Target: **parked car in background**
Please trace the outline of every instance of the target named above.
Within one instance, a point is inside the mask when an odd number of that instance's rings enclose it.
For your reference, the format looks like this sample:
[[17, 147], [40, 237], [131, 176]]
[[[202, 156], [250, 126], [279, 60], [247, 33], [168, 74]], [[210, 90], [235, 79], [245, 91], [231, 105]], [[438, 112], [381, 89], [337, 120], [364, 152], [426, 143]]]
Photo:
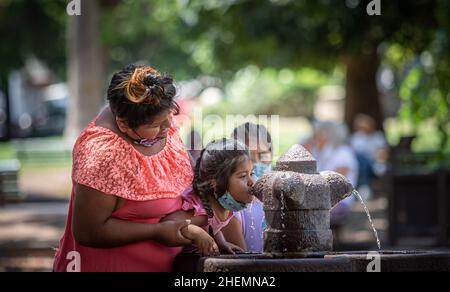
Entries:
[[9, 100], [10, 130], [11, 138], [19, 138], [40, 137], [62, 135], [64, 130], [69, 91], [66, 83], [59, 83], [43, 82], [39, 83], [30, 81], [29, 74], [24, 73], [24, 71], [15, 71], [10, 75], [8, 96]]
[[50, 85], [42, 90], [42, 99], [37, 108], [34, 117], [33, 136], [47, 136], [62, 135], [64, 131], [66, 114], [68, 103], [68, 86], [64, 83], [60, 83], [58, 84]]

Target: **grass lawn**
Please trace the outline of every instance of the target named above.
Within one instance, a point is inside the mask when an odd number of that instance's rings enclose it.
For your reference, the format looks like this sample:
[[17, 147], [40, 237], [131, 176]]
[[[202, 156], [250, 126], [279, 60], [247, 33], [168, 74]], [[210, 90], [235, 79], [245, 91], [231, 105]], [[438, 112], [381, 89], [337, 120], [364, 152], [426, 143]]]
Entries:
[[70, 196], [71, 182], [71, 155], [61, 147], [63, 139], [59, 137], [54, 138], [30, 139], [22, 141], [15, 141], [8, 143], [0, 143], [0, 163], [16, 159], [20, 161], [19, 179], [18, 183], [20, 191], [24, 194], [39, 195], [40, 197], [59, 198], [67, 198]]

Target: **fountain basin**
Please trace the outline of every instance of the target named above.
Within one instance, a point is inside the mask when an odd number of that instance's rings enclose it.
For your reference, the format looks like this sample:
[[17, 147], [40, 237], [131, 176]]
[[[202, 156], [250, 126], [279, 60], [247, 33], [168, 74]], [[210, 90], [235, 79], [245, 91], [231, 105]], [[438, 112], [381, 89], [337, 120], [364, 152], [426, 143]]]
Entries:
[[[194, 254], [182, 254], [178, 256], [174, 264], [174, 271], [177, 272], [367, 272], [367, 267], [374, 259], [367, 256], [369, 252], [313, 252], [308, 253], [266, 254], [256, 254], [224, 255], [217, 257], [209, 257], [203, 258]], [[380, 251], [380, 262], [381, 272], [450, 272], [450, 253], [444, 252], [420, 251]]]
[[[353, 193], [354, 189], [350, 182], [343, 176], [335, 172], [327, 172], [317, 173], [317, 162], [308, 151], [299, 145], [294, 145], [287, 153], [280, 158], [274, 171], [263, 175], [255, 184], [253, 191], [254, 195], [264, 202], [264, 210], [266, 215], [267, 227], [264, 233], [264, 254], [223, 255], [218, 257], [201, 258], [195, 254], [181, 254], [176, 258], [173, 269], [176, 272], [319, 272], [365, 272], [375, 270], [383, 272], [450, 272], [450, 253], [426, 251], [379, 251], [375, 254], [367, 252], [333, 252], [333, 236], [330, 227], [330, 211], [333, 206]], [[369, 211], [365, 208], [371, 221]], [[375, 228], [374, 233], [378, 240]]]

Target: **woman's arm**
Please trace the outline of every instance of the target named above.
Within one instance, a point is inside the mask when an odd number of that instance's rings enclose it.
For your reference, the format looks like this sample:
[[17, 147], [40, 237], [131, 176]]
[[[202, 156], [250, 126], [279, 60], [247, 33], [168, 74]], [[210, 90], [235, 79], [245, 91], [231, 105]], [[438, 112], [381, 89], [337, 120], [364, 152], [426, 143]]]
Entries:
[[187, 221], [175, 222], [174, 221], [151, 224], [137, 223], [111, 218], [117, 202], [117, 197], [105, 194], [89, 187], [77, 184], [75, 187], [75, 192], [72, 223], [74, 238], [76, 242], [83, 246], [98, 248], [107, 248], [123, 246], [129, 244], [149, 240], [153, 240], [167, 246], [186, 246], [192, 244], [191, 240], [187, 239], [182, 235], [181, 230], [190, 224]]

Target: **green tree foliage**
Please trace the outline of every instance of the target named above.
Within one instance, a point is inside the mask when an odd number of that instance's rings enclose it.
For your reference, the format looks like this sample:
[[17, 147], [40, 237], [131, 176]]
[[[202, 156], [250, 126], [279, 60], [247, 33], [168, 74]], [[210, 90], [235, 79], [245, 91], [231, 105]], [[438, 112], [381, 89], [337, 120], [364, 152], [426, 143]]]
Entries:
[[382, 42], [396, 40], [417, 51], [424, 49], [429, 43], [436, 24], [433, 17], [436, 5], [436, 0], [426, 0], [402, 1], [398, 0], [382, 1], [382, 16], [371, 17], [366, 14], [366, 6], [370, 1], [351, 0], [343, 1], [322, 0], [318, 1], [264, 0], [187, 0], [181, 13], [191, 15], [185, 25], [190, 28], [190, 32], [194, 39], [208, 39], [216, 61], [226, 69], [235, 69], [250, 64], [259, 64], [263, 66], [284, 68], [311, 65], [317, 67], [332, 68], [341, 57], [348, 54], [360, 54], [377, 48]]
[[[411, 118], [416, 124], [430, 118], [434, 118], [441, 134], [440, 149], [444, 149], [448, 143], [449, 105], [450, 36], [448, 12], [450, 2], [443, 0], [382, 1], [382, 15], [369, 17], [366, 12], [367, 1], [354, 0], [338, 1], [321, 0], [317, 1], [263, 0], [186, 0], [183, 14], [190, 15], [184, 25], [190, 29], [186, 31], [191, 39], [210, 40], [204, 45], [208, 50], [209, 59], [215, 62], [209, 67], [223, 74], [251, 64], [255, 64], [262, 67], [298, 69], [307, 66], [329, 70], [347, 58], [372, 54], [380, 50], [380, 44], [390, 44], [402, 48], [403, 55], [399, 58], [410, 62], [396, 62], [397, 70], [401, 75], [398, 93], [404, 102], [403, 115]], [[411, 59], [422, 59], [411, 67]], [[347, 86], [347, 92], [353, 88]]]
[[122, 1], [112, 8], [105, 8], [102, 17], [102, 40], [111, 59], [110, 68], [116, 68], [138, 61], [150, 64], [164, 71], [170, 72], [178, 79], [192, 78], [202, 73], [201, 66], [195, 62], [192, 55], [193, 49], [188, 41], [183, 33], [184, 28], [179, 16], [179, 12], [182, 8], [180, 1], [166, 0], [133, 0], [129, 1]]
[[[140, 59], [172, 73], [179, 79], [194, 77], [200, 74], [212, 74], [236, 83], [236, 72], [255, 64], [261, 71], [253, 86], [260, 88], [281, 80], [279, 76], [294, 76], [293, 81], [286, 85], [286, 91], [273, 93], [280, 104], [290, 104], [289, 96], [311, 96], [312, 87], [304, 86], [305, 82], [298, 80], [298, 72], [309, 66], [329, 73], [349, 56], [359, 56], [379, 51], [379, 45], [387, 43], [400, 50], [388, 50], [387, 55], [401, 75], [398, 91], [404, 102], [404, 115], [414, 118], [417, 123], [429, 117], [436, 118], [442, 134], [442, 143], [446, 144], [449, 101], [449, 41], [450, 37], [448, 12], [450, 4], [445, 0], [398, 0], [382, 1], [381, 16], [367, 16], [366, 7], [370, 0], [349, 0], [341, 1], [319, 0], [146, 0], [102, 0], [103, 8], [101, 26], [102, 42], [109, 60], [109, 68], [115, 68]], [[66, 30], [67, 16], [65, 12], [66, 0], [0, 0], [0, 31], [2, 38], [0, 49], [0, 77], [6, 75], [11, 69], [20, 67], [27, 56], [33, 54], [44, 60], [63, 77], [66, 65]], [[422, 62], [412, 62], [419, 55]]]
[[392, 47], [390, 56], [391, 63], [400, 65], [408, 70], [400, 81], [399, 91], [403, 102], [401, 116], [406, 119], [413, 122], [416, 127], [424, 121], [431, 119], [435, 124], [440, 135], [439, 139], [440, 143], [439, 148], [441, 151], [441, 159], [444, 151], [449, 150], [450, 120], [450, 24], [447, 13], [450, 9], [450, 5], [448, 1], [440, 1], [440, 9], [436, 11], [436, 15], [439, 22], [438, 28], [433, 35], [433, 40], [428, 48], [418, 56], [413, 55], [407, 49], [399, 47]]
[[67, 1], [61, 0], [0, 0], [0, 33], [1, 37], [0, 54], [0, 78], [4, 79], [12, 69], [17, 69], [22, 67], [26, 58], [33, 55], [45, 61], [58, 72], [60, 76], [64, 76], [66, 59], [66, 39], [65, 35], [66, 15], [65, 13], [66, 9]]

